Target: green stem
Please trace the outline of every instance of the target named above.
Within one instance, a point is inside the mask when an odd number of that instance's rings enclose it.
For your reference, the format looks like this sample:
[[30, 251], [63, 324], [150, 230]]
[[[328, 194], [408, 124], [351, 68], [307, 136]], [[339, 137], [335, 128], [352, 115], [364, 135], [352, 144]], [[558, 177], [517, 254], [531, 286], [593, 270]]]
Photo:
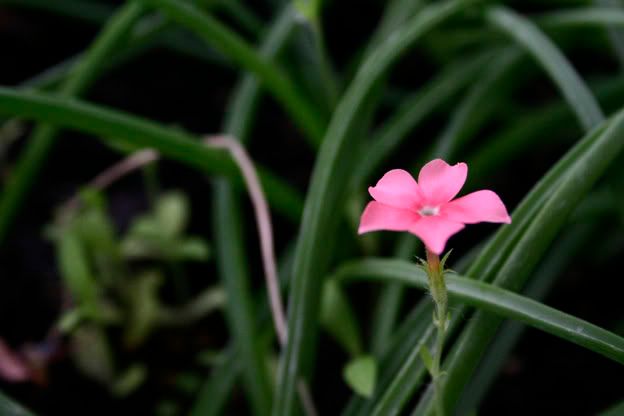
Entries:
[[431, 294], [435, 304], [435, 309], [434, 324], [437, 328], [437, 336], [435, 348], [435, 352], [431, 368], [431, 373], [434, 389], [434, 398], [437, 416], [445, 416], [444, 408], [443, 391], [442, 374], [440, 366], [446, 332], [447, 320], [448, 300], [447, 291], [444, 279], [444, 271], [438, 255], [433, 253], [426, 249], [427, 259], [427, 272]]
[[341, 209], [348, 178], [353, 166], [353, 150], [360, 144], [358, 132], [363, 111], [373, 112], [374, 104], [366, 99], [394, 62], [418, 40], [437, 25], [467, 5], [471, 0], [437, 2], [399, 28], [366, 58], [335, 110], [316, 160], [306, 199], [305, 214], [299, 234], [292, 273], [289, 307], [289, 342], [281, 358], [277, 393], [272, 416], [286, 416], [294, 413], [297, 379], [311, 375], [316, 347], [319, 301], [323, 277], [330, 262], [331, 247], [326, 238], [335, 232], [338, 222], [334, 213]]
[[[440, 369], [440, 365], [445, 335], [445, 331], [446, 319], [440, 322], [438, 317], [438, 323], [437, 328], [438, 328], [435, 352], [433, 364], [434, 373], [433, 377], [434, 389], [434, 394], [437, 416], [445, 416], [444, 406], [443, 394], [442, 375]], [[437, 310], [436, 314], [443, 317], [446, 313], [446, 305], [443, 306], [437, 305], [436, 310]]]

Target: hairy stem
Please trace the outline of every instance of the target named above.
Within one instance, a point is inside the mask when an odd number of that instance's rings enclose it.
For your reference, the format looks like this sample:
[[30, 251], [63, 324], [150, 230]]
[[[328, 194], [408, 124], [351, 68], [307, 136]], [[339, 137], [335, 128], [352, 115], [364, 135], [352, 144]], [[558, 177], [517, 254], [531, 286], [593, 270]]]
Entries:
[[434, 399], [437, 416], [445, 416], [444, 408], [443, 391], [442, 374], [440, 366], [447, 324], [448, 302], [447, 290], [444, 279], [443, 261], [441, 264], [438, 255], [431, 252], [427, 249], [427, 266], [426, 268], [429, 279], [429, 283], [431, 294], [435, 304], [434, 324], [437, 328], [437, 335], [433, 359], [430, 371], [434, 388]]

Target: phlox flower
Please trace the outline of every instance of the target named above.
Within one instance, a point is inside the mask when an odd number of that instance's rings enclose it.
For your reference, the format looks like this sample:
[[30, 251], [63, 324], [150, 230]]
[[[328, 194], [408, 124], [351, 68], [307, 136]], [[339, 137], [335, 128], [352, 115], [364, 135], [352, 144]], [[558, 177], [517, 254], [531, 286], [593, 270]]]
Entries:
[[465, 183], [468, 169], [464, 162], [452, 166], [440, 159], [435, 159], [424, 166], [419, 173], [417, 182], [406, 170], [395, 169], [388, 172], [368, 191], [375, 200], [368, 203], [361, 217], [358, 234], [379, 230], [400, 231], [407, 231], [421, 239], [429, 251], [438, 255], [443, 251], [447, 241], [450, 237], [464, 228], [465, 224], [472, 224], [481, 222], [510, 223], [511, 219], [503, 203], [496, 193], [490, 190], [480, 190], [453, 200]]

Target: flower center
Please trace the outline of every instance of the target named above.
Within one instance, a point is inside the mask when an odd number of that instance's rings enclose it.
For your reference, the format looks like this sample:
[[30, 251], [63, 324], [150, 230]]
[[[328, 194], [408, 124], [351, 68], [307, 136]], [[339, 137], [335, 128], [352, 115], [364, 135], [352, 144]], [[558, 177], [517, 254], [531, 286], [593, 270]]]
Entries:
[[439, 207], [437, 206], [423, 206], [423, 207], [419, 209], [418, 213], [422, 216], [435, 216], [439, 214]]

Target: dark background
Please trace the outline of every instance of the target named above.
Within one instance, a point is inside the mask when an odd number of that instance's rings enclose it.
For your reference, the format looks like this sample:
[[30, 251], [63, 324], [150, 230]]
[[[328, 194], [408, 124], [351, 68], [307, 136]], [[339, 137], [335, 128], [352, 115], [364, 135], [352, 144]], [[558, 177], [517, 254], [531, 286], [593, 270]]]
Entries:
[[[51, 222], [54, 209], [86, 182], [119, 159], [119, 155], [93, 138], [74, 132], [63, 132], [16, 222], [6, 244], [0, 248], [0, 335], [12, 345], [40, 340], [58, 315], [61, 291], [52, 244], [43, 237], [44, 226]], [[519, 342], [483, 404], [480, 415], [568, 414], [573, 415], [594, 414], [622, 396], [622, 368], [597, 354], [530, 328]], [[219, 132], [225, 104], [239, 75], [237, 71], [157, 47], [101, 77], [87, 95], [87, 99], [200, 133]], [[0, 382], [1, 389], [43, 415], [98, 414], [151, 414], [155, 399], [171, 398], [187, 404], [192, 400], [174, 389], [175, 370], [193, 367], [190, 351], [197, 352], [207, 345], [224, 344], [225, 328], [221, 320], [212, 317], [187, 330], [161, 333], [141, 351], [134, 352], [152, 364], [153, 375], [142, 389], [123, 401], [113, 400], [100, 386], [80, 375], [66, 359], [52, 364], [48, 387]], [[0, 85], [14, 86], [86, 48], [98, 30], [94, 25], [77, 20], [0, 4], [0, 47], [4, 58], [0, 67]], [[622, 249], [607, 258], [591, 250], [578, 257], [561, 277], [545, 303], [604, 327], [622, 326], [621, 292], [624, 287], [617, 268]], [[313, 165], [313, 154], [276, 104], [265, 96], [260, 106], [250, 151], [252, 155], [304, 191]], [[344, 70], [354, 52], [370, 35], [382, 11], [381, 2], [369, 1], [360, 2], [334, 2], [326, 8], [324, 26], [329, 51], [339, 70]], [[536, 149], [528, 166], [525, 159], [515, 161], [490, 184], [512, 208], [566, 147], [560, 144]], [[185, 189], [192, 202], [192, 233], [210, 236], [210, 187], [207, 179], [178, 164], [164, 161], [158, 169], [163, 188]], [[146, 209], [147, 202], [140, 174], [123, 179], [108, 192], [110, 211], [121, 231], [132, 217]], [[430, 78], [437, 68], [433, 58], [420, 49], [397, 65], [391, 81], [398, 89], [414, 89]], [[335, 371], [319, 369], [314, 390], [323, 414], [336, 414], [335, 403], [346, 403], [349, 391]], [[611, 57], [597, 56], [581, 44], [570, 54], [580, 73], [613, 73], [619, 69]], [[515, 92], [518, 100], [534, 106], [558, 96], [544, 75], [534, 70], [527, 90]], [[454, 239], [455, 252], [464, 252], [495, 228], [485, 226], [472, 229]], [[361, 322], [369, 318], [373, 298], [368, 287], [354, 287]], [[345, 358], [329, 339], [321, 338], [320, 355], [339, 368]], [[296, 231], [296, 227], [276, 217], [277, 244], [282, 248]], [[400, 166], [413, 160], [404, 155], [416, 154], [422, 147], [411, 141], [388, 166]], [[432, 138], [447, 119], [448, 113], [442, 113], [416, 135]], [[14, 145], [0, 175], [5, 181], [23, 145]], [[213, 264], [209, 264], [196, 269], [205, 281], [215, 282]], [[236, 391], [231, 410], [236, 414], [244, 411], [241, 390]], [[270, 19], [269, 7], [263, 3], [254, 9], [265, 22]], [[515, 2], [520, 11], [530, 12], [541, 9], [538, 5]], [[605, 218], [605, 230], [622, 224], [619, 219]], [[352, 18], [353, 3], [357, 3], [358, 18]], [[581, 137], [575, 127], [568, 134]], [[253, 245], [255, 236], [250, 232], [249, 244]], [[260, 267], [255, 256], [250, 264]]]

